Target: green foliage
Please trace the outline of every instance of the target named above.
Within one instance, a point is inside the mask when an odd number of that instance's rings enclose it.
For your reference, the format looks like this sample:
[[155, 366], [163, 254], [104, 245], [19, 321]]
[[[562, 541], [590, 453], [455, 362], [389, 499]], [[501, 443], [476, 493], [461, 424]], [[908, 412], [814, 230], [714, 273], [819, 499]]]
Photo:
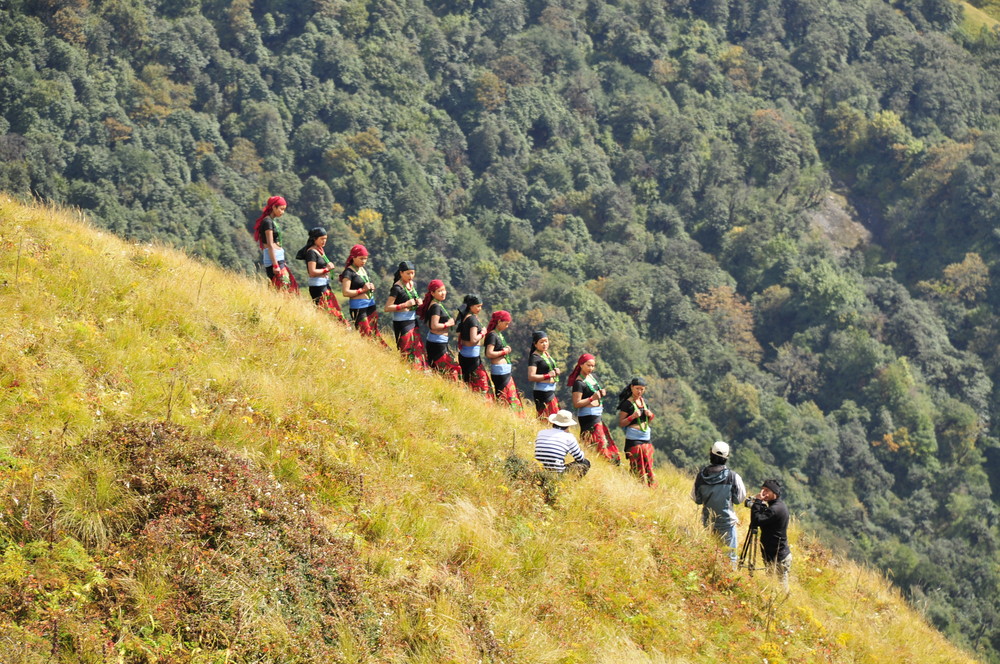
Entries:
[[[980, 454], [1000, 419], [997, 294], [990, 286], [997, 262], [1000, 84], [996, 36], [955, 33], [959, 5], [948, 0], [885, 3], [607, 2], [372, 3], [324, 0], [308, 3], [125, 0], [57, 2], [7, 2], [0, 14], [0, 190], [79, 207], [102, 226], [130, 238], [176, 245], [228, 267], [249, 272], [260, 258], [247, 232], [268, 194], [287, 197], [286, 250], [297, 251], [311, 226], [327, 227], [331, 257], [360, 239], [368, 244], [382, 284], [401, 258], [418, 262], [418, 279], [445, 278], [454, 300], [470, 291], [515, 314], [511, 337], [523, 349], [533, 327], [549, 328], [566, 363], [581, 351], [598, 351], [605, 379], [614, 389], [637, 373], [685, 387], [662, 393], [676, 407], [655, 426], [656, 445], [685, 468], [701, 463], [704, 443], [719, 434], [747, 443], [748, 464], [816, 479], [810, 465], [830, 458], [826, 485], [798, 484], [797, 504], [844, 530], [851, 524], [815, 507], [826, 489], [841, 491], [838, 506], [864, 519], [866, 536], [882, 542], [905, 534], [917, 508], [899, 498], [920, 489], [919, 474], [965, 464], [999, 478], [996, 457]], [[144, 510], [113, 478], [116, 460], [69, 464], [54, 503], [60, 527], [95, 546], [131, 526]], [[907, 591], [927, 600], [941, 627], [976, 641], [991, 658], [1000, 648], [997, 624], [971, 612], [958, 575], [927, 572], [938, 538], [930, 535], [873, 556], [903, 569]], [[874, 236], [871, 246], [840, 246], [826, 195], [834, 181]], [[29, 261], [45, 252], [0, 227], [0, 251]], [[999, 540], [995, 523], [981, 532], [961, 531], [986, 548]], [[931, 494], [942, 520], [968, 511]], [[958, 555], [964, 562], [979, 555], [972, 543]]]

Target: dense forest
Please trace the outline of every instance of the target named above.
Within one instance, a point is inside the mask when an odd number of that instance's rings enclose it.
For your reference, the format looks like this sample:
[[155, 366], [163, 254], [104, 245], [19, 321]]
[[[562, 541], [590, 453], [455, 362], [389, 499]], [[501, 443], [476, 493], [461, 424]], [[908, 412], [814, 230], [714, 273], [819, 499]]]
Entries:
[[471, 291], [514, 314], [513, 340], [523, 361], [531, 330], [544, 326], [566, 363], [585, 350], [599, 355], [601, 379], [614, 389], [635, 374], [648, 377], [659, 460], [694, 469], [716, 437], [734, 442], [734, 465], [753, 486], [772, 474], [784, 478], [792, 511], [842, 549], [885, 570], [927, 616], [956, 641], [1000, 663], [1000, 526], [995, 491], [1000, 489], [1000, 298], [993, 286], [1000, 255], [1000, 37], [989, 22], [971, 22], [952, 0], [461, 0], [0, 0], [0, 190], [80, 207], [98, 223], [126, 237], [172, 243], [234, 269], [253, 270], [259, 254], [248, 230], [268, 194], [286, 197], [285, 246], [295, 252], [313, 225], [330, 228], [328, 251], [335, 259], [357, 240], [370, 247], [383, 295], [396, 261], [415, 260], [418, 282], [443, 277], [454, 298]]

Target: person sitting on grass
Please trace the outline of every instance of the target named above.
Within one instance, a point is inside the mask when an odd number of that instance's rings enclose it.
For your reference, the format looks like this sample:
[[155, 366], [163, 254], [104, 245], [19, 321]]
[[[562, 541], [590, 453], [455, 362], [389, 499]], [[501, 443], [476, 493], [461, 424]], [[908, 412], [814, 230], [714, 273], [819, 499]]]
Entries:
[[[590, 461], [586, 458], [575, 437], [567, 429], [577, 424], [572, 414], [566, 410], [561, 410], [548, 416], [548, 420], [552, 424], [552, 428], [539, 431], [535, 443], [535, 458], [546, 470], [562, 474], [569, 474], [583, 477], [590, 469]], [[567, 455], [571, 455], [574, 461], [569, 464], [564, 463]]]

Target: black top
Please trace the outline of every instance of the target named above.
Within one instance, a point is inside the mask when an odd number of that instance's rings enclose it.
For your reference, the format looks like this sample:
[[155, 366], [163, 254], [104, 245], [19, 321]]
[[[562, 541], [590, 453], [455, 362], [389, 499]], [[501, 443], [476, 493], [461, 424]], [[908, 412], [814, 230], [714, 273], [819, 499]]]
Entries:
[[[439, 324], [445, 324], [450, 320], [450, 316], [445, 308], [437, 301], [432, 301], [426, 310], [425, 321], [430, 325], [431, 318], [436, 315], [439, 317]], [[447, 334], [447, 330], [443, 333]]]
[[596, 392], [583, 378], [579, 378], [573, 383], [572, 392], [580, 392], [583, 399], [590, 399]]
[[[360, 289], [367, 281], [352, 267], [348, 267], [339, 275], [339, 280], [349, 279], [350, 281], [349, 288], [355, 290]], [[367, 297], [372, 297], [369, 293]]]
[[275, 221], [274, 218], [268, 215], [260, 222], [259, 231], [260, 242], [262, 247], [267, 246], [265, 231], [269, 230], [272, 231], [275, 243], [279, 246], [281, 246], [282, 233]]
[[458, 326], [459, 336], [464, 341], [471, 341], [471, 328], [482, 328], [481, 324], [475, 314], [469, 314]]
[[314, 247], [310, 247], [305, 254], [305, 262], [316, 262], [316, 269], [321, 269], [327, 266], [330, 262], [326, 255]]
[[760, 542], [765, 562], [782, 561], [790, 552], [787, 539], [787, 528], [789, 520], [789, 515], [786, 505], [779, 498], [769, 503], [761, 501], [754, 502], [751, 508], [751, 527], [758, 527], [760, 531]]
[[[501, 352], [507, 345], [501, 339], [501, 334], [494, 330], [489, 332], [485, 338], [484, 345], [487, 348], [493, 345], [493, 352]], [[495, 359], [501, 359], [500, 357]]]
[[[415, 299], [419, 300], [418, 293], [414, 290], [407, 292], [406, 289], [397, 283], [394, 283], [389, 292], [389, 296], [394, 297], [394, 304], [399, 305], [411, 299]], [[410, 310], [416, 309], [414, 305]]]
[[[533, 351], [529, 359], [529, 364], [535, 367], [537, 375], [544, 375], [553, 372], [556, 367], [554, 361], [550, 364], [542, 355]], [[551, 380], [543, 382], [554, 382], [555, 378], [554, 376]]]
[[[625, 400], [619, 404], [619, 411], [624, 412], [628, 418], [631, 415], [636, 412], [636, 407], [633, 401]], [[640, 426], [648, 422], [648, 419], [644, 411], [640, 416], [628, 424], [627, 426]]]

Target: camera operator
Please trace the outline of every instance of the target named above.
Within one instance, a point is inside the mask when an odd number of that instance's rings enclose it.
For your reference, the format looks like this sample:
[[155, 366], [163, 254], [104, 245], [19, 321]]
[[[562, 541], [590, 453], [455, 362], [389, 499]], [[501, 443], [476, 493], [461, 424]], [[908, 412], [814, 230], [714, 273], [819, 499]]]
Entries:
[[781, 485], [777, 479], [765, 480], [758, 495], [748, 497], [745, 503], [751, 510], [750, 528], [759, 528], [762, 557], [769, 570], [780, 575], [783, 588], [788, 589], [788, 577], [792, 558], [787, 538], [787, 530], [789, 515], [787, 507], [780, 499]]

